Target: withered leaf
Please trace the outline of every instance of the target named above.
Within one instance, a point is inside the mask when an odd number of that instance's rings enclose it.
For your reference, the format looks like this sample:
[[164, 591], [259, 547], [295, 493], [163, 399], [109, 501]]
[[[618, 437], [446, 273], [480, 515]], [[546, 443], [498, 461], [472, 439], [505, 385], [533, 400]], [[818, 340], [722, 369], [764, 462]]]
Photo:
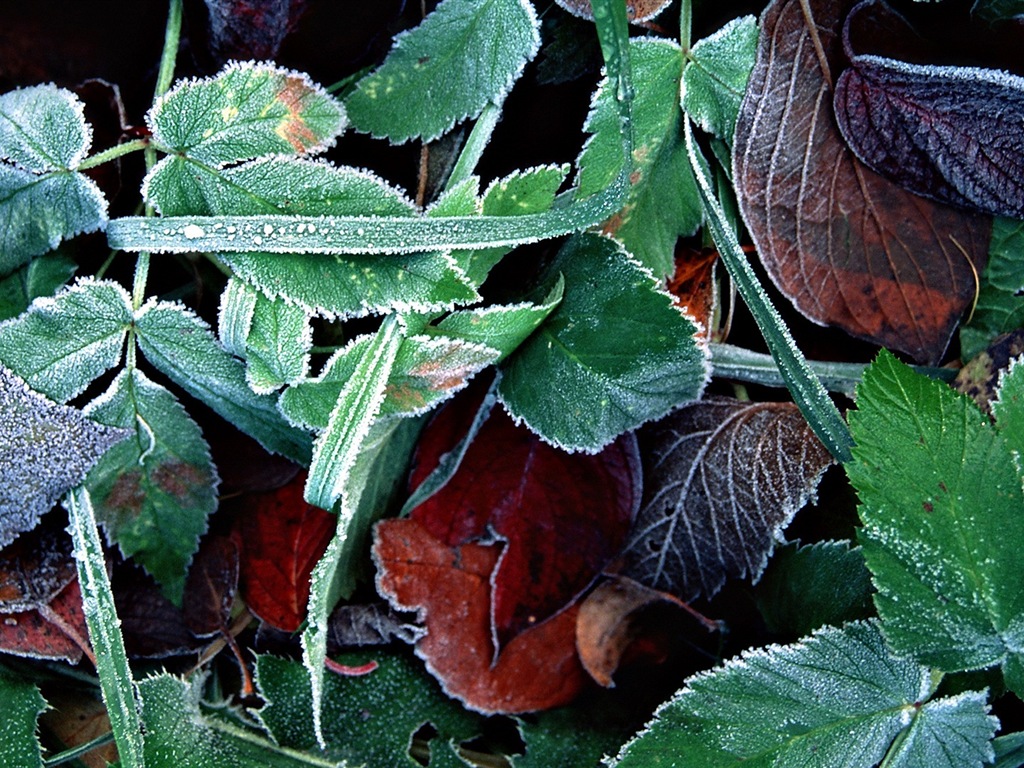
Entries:
[[[671, 0], [626, 0], [627, 17], [632, 22], [641, 22], [649, 20], [656, 16], [670, 4]], [[557, 4], [567, 11], [582, 18], [593, 19], [593, 11], [590, 0], [556, 0]]]
[[77, 409], [57, 404], [29, 388], [23, 380], [4, 366], [0, 366], [0, 463], [4, 474], [0, 482], [0, 548], [8, 545], [23, 532], [31, 529], [65, 492], [81, 482], [88, 471], [107, 449], [129, 435], [127, 430], [100, 425], [85, 418]]
[[752, 403], [723, 398], [709, 398], [684, 407], [659, 423], [644, 428], [637, 434], [644, 462], [644, 498], [626, 552], [628, 563], [623, 573], [644, 584], [665, 590], [685, 600], [716, 594], [728, 577], [759, 577], [781, 532], [811, 496], [832, 459], [792, 403]]
[[193, 633], [200, 637], [212, 635], [227, 629], [227, 624], [238, 583], [239, 571], [239, 548], [232, 539], [224, 536], [212, 535], [205, 538], [190, 568], [186, 582], [184, 609], [185, 623]]
[[163, 593], [152, 576], [131, 560], [117, 564], [112, 577], [112, 588], [126, 651], [130, 658], [162, 658], [194, 651], [202, 645], [186, 626], [182, 608], [173, 604]]
[[48, 603], [69, 584], [77, 578], [77, 570], [71, 551], [71, 538], [63, 531], [44, 525], [22, 536], [16, 541], [0, 551], [0, 613], [4, 614], [33, 610]]
[[975, 294], [975, 274], [986, 264], [991, 218], [924, 199], [894, 184], [861, 163], [843, 141], [834, 117], [832, 90], [843, 61], [839, 27], [853, 0], [807, 0], [812, 19], [805, 18], [801, 0], [775, 0], [762, 15], [757, 58], [740, 111], [733, 150], [733, 168], [740, 210], [771, 279], [802, 313], [816, 322], [838, 326], [854, 336], [906, 352], [918, 361], [933, 363], [940, 359], [959, 318]]
[[335, 653], [344, 648], [386, 644], [396, 639], [411, 644], [423, 635], [423, 629], [405, 621], [386, 603], [381, 603], [338, 605], [331, 614], [328, 621], [328, 653]]

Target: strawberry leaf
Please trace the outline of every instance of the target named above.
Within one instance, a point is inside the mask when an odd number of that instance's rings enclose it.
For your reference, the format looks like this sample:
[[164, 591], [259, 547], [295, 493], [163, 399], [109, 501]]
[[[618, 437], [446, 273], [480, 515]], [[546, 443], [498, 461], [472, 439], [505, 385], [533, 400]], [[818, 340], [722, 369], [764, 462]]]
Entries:
[[[895, 648], [947, 671], [976, 669], [996, 664], [1006, 664], [1009, 671], [1019, 670], [1024, 638], [1024, 576], [1019, 566], [1019, 552], [1024, 543], [1024, 493], [1012, 450], [1019, 438], [1007, 439], [970, 400], [938, 382], [914, 373], [884, 349], [857, 388], [857, 410], [849, 416], [857, 446], [847, 472], [861, 499], [862, 547], [878, 591], [874, 599], [887, 637]], [[1020, 408], [1019, 401], [1007, 402], [1001, 419]], [[1024, 679], [1012, 674], [1007, 683], [1019, 691]]]
[[0, 731], [0, 749], [11, 765], [17, 765], [26, 768], [43, 768], [41, 749], [37, 734], [37, 719], [47, 708], [47, 704], [36, 685], [12, 670], [0, 665], [0, 697], [5, 703], [5, 717], [4, 724]]
[[[361, 80], [345, 102], [352, 124], [358, 130], [399, 143], [415, 138], [432, 141], [463, 120], [477, 117], [488, 103], [501, 104], [527, 63], [539, 49], [539, 23], [532, 6], [523, 0], [444, 0], [419, 26], [396, 37], [395, 45], [382, 65]], [[455, 64], [468, 58], [479, 64], [471, 68]]]
[[208, 447], [199, 429], [172, 394], [136, 369], [122, 371], [106, 393], [89, 405], [85, 413], [98, 422], [130, 430], [133, 437], [110, 450], [91, 472], [87, 481], [98, 520], [104, 526], [109, 542], [117, 544], [124, 555], [135, 559], [157, 580], [166, 596], [181, 605], [187, 567], [207, 526], [207, 519], [217, 507], [217, 478]]

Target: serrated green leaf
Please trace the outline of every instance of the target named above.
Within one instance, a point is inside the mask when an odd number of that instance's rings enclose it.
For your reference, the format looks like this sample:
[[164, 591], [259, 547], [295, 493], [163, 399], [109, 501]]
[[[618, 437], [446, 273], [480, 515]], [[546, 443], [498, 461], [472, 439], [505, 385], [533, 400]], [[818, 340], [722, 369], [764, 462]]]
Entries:
[[469, 310], [460, 310], [450, 313], [437, 324], [437, 331], [447, 337], [474, 342], [497, 351], [500, 355], [494, 362], [499, 362], [521, 345], [546, 319], [561, 301], [564, 291], [564, 281], [560, 275], [557, 281], [543, 301], [539, 304], [525, 303], [514, 305], [497, 305]]
[[23, 313], [35, 299], [52, 296], [70, 280], [77, 268], [77, 263], [63, 254], [55, 253], [36, 258], [0, 281], [0, 320], [7, 320]]
[[216, 340], [206, 323], [182, 306], [150, 300], [135, 314], [138, 344], [146, 359], [178, 385], [206, 404], [228, 421], [254, 438], [270, 451], [279, 453], [300, 463], [308, 463], [311, 452], [310, 438], [305, 434], [289, 426], [277, 410], [275, 397], [253, 393], [246, 383], [243, 364], [228, 353]]
[[666, 414], [677, 405], [698, 398], [708, 378], [707, 350], [697, 341], [694, 323], [674, 306], [671, 297], [657, 289], [654, 277], [608, 239], [592, 235], [580, 235], [567, 242], [545, 276], [551, 285], [560, 273], [566, 282], [562, 302], [532, 336], [505, 360], [499, 394], [508, 411], [547, 441], [569, 450], [597, 451], [620, 434]]
[[1024, 298], [1021, 294], [1024, 289], [1024, 222], [1002, 217], [994, 217], [987, 264], [981, 276], [978, 297], [970, 318], [960, 329], [961, 355], [964, 360], [971, 359], [984, 350], [997, 336], [1024, 326]]
[[697, 42], [690, 52], [687, 65], [683, 72], [681, 92], [681, 104], [684, 111], [704, 130], [731, 144], [739, 109], [756, 55], [758, 32], [756, 20], [752, 15], [734, 19], [713, 34]]
[[24, 314], [0, 324], [0, 361], [26, 380], [34, 389], [62, 402], [77, 396], [97, 377], [119, 363], [126, 335], [132, 323], [131, 301], [126, 291], [117, 283], [85, 279], [51, 297], [37, 299]]
[[[656, 712], [655, 720], [620, 752], [613, 766], [673, 766], [677, 768], [744, 765], [784, 768], [803, 766], [870, 768], [883, 759], [891, 767], [975, 768], [992, 759], [990, 740], [998, 721], [988, 715], [983, 693], [974, 693], [946, 699], [932, 699], [931, 672], [910, 660], [891, 654], [875, 623], [853, 623], [841, 629], [827, 628], [795, 644], [750, 651], [717, 669], [691, 677], [686, 686]], [[941, 728], [943, 721], [953, 726], [949, 733]]]
[[257, 298], [246, 344], [246, 378], [253, 391], [263, 394], [271, 393], [288, 384], [296, 382], [305, 376], [309, 361], [309, 352], [312, 346], [312, 332], [307, 314], [305, 310], [280, 298], [270, 299], [260, 293]]
[[94, 182], [73, 170], [85, 156], [91, 143], [91, 130], [85, 120], [81, 101], [69, 91], [49, 84], [16, 90], [0, 96], [0, 274], [6, 274], [36, 256], [55, 248], [63, 239], [102, 228], [107, 222], [107, 202]]
[[[374, 671], [361, 677], [343, 677], [329, 673], [324, 682], [324, 733], [327, 755], [334, 759], [344, 759], [350, 765], [413, 767], [420, 764], [409, 754], [412, 736], [424, 723], [430, 723], [438, 733], [430, 742], [431, 767], [441, 752], [452, 752], [459, 743], [477, 734], [483, 719], [469, 713], [442, 693], [434, 680], [427, 675], [420, 664], [401, 652], [381, 650], [373, 653], [344, 654], [336, 659], [339, 663], [357, 667], [373, 659], [379, 665]], [[256, 679], [260, 692], [267, 702], [257, 716], [280, 745], [302, 750], [315, 750], [317, 743], [307, 712], [311, 701], [309, 682], [304, 670], [297, 662], [261, 655], [256, 658]]]
[[121, 763], [126, 768], [142, 768], [144, 764], [143, 751], [143, 731], [136, 689], [126, 655], [103, 549], [89, 492], [80, 486], [67, 496], [67, 505], [70, 521], [69, 528], [72, 538], [82, 596], [82, 610], [85, 615], [104, 702], [116, 742]]
[[113, 447], [91, 471], [86, 481], [99, 521], [103, 524], [109, 542], [117, 544], [124, 555], [136, 559], [156, 580], [167, 597], [180, 606], [187, 568], [207, 527], [207, 518], [216, 510], [218, 480], [207, 445], [199, 429], [172, 394], [134, 368], [122, 371], [105, 394], [88, 406], [85, 413], [98, 422], [131, 430], [134, 437]]
[[1024, 490], [1008, 444], [971, 401], [942, 384], [915, 373], [883, 349], [857, 388], [857, 409], [848, 416], [856, 444], [853, 462], [846, 465], [847, 473], [859, 495], [863, 550], [877, 589], [875, 603], [892, 647], [947, 671], [969, 670], [1006, 662], [1024, 651], [1024, 575], [1019, 566], [1019, 554], [1024, 542]]
[[86, 418], [77, 409], [57, 404], [29, 388], [21, 378], [0, 364], [0, 467], [4, 468], [0, 482], [0, 549], [7, 546], [20, 534], [33, 528], [66, 491], [82, 482], [88, 471], [112, 445], [129, 436], [124, 430], [98, 424]]
[[4, 703], [4, 715], [0, 720], [0, 752], [7, 765], [28, 768], [42, 768], [43, 764], [40, 745], [36, 732], [38, 716], [47, 709], [47, 704], [36, 685], [4, 667], [0, 665], [0, 698]]
[[539, 23], [532, 5], [522, 0], [443, 0], [419, 26], [396, 37], [394, 46], [383, 64], [361, 80], [345, 102], [354, 128], [399, 143], [418, 137], [431, 142], [458, 122], [478, 116], [488, 103], [501, 103], [529, 60], [533, 58], [539, 47]]
[[992, 413], [996, 420], [997, 429], [1007, 442], [1012, 453], [1019, 476], [1024, 478], [1024, 368], [1021, 357], [1011, 361], [1009, 367], [1000, 378], [997, 398], [992, 404]]
[[[498, 351], [488, 346], [456, 338], [419, 336], [404, 339], [396, 357], [387, 386], [386, 395], [380, 410], [380, 417], [417, 415], [432, 408], [461, 389], [472, 376], [497, 360]], [[343, 387], [349, 380], [371, 340], [368, 335], [355, 340], [330, 358], [319, 376], [289, 387], [282, 395], [280, 405], [283, 414], [294, 423], [309, 429], [319, 430], [325, 428]]]
[[511, 758], [513, 768], [547, 768], [552, 765], [561, 768], [593, 768], [604, 764], [602, 756], [612, 754], [636, 731], [637, 724], [632, 722], [637, 713], [624, 711], [620, 700], [616, 701], [602, 692], [590, 695], [569, 707], [562, 707], [534, 714], [529, 719], [517, 717], [517, 724], [525, 746], [525, 754]]
[[222, 293], [218, 315], [218, 338], [223, 347], [232, 354], [241, 358], [246, 357], [246, 341], [249, 334], [258, 297], [257, 290], [238, 278], [231, 277]]
[[849, 541], [826, 541], [804, 546], [795, 541], [777, 549], [756, 589], [758, 606], [769, 630], [775, 633], [796, 636], [806, 635], [825, 625], [838, 626], [850, 620], [866, 618], [871, 614], [871, 579], [859, 547], [851, 547]]
[[328, 148], [345, 127], [344, 107], [305, 75], [271, 65], [252, 62], [234, 62], [214, 76], [200, 80], [182, 81], [160, 98], [147, 115], [147, 122], [157, 143], [199, 162], [214, 166], [271, 155], [316, 153]]
[[[624, 208], [605, 223], [605, 232], [615, 235], [636, 258], [660, 278], [672, 273], [674, 248], [678, 237], [693, 234], [702, 222], [700, 200], [680, 136], [679, 83], [683, 68], [683, 53], [678, 45], [665, 40], [642, 39], [630, 43], [631, 63], [634, 76], [644, 86], [637, 91], [633, 106], [633, 168], [629, 196]], [[592, 134], [579, 159], [579, 191], [584, 195], [608, 185], [621, 169], [623, 160], [615, 93], [610, 81], [604, 80], [600, 86], [583, 128]]]
[[146, 727], [145, 758], [147, 768], [250, 768], [255, 765], [275, 768], [345, 768], [340, 763], [316, 755], [306, 754], [272, 742], [256, 731], [245, 729], [228, 719], [205, 715], [200, 705], [202, 677], [197, 675], [191, 683], [164, 673], [141, 681], [138, 686], [142, 699], [142, 716]]

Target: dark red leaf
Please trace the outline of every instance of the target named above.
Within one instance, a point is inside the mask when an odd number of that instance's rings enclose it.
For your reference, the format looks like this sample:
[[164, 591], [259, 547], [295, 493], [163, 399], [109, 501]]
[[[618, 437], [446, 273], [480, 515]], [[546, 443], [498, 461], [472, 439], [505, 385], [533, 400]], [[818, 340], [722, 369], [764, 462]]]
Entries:
[[115, 567], [112, 579], [112, 588], [126, 651], [130, 658], [160, 658], [194, 651], [200, 644], [185, 623], [183, 610], [168, 600], [152, 577], [140, 567], [129, 561]]
[[306, 0], [205, 0], [209, 13], [210, 41], [213, 52], [222, 62], [232, 58], [251, 59], [274, 59], [286, 35], [299, 16]]
[[437, 539], [417, 519], [385, 520], [375, 526], [373, 554], [379, 568], [377, 589], [400, 609], [417, 610], [428, 631], [416, 644], [416, 651], [448, 694], [461, 700], [468, 708], [487, 713], [513, 713], [545, 709], [570, 702], [582, 689], [587, 679], [575, 651], [575, 629], [578, 606], [574, 604], [514, 636], [494, 661], [491, 628], [491, 581], [502, 553], [499, 545], [474, 543], [451, 546]]
[[224, 536], [210, 535], [204, 539], [190, 567], [185, 587], [184, 613], [185, 623], [194, 634], [200, 637], [213, 635], [226, 630], [238, 583], [239, 567], [239, 556], [238, 547], [232, 539]]
[[[515, 425], [502, 410], [495, 408], [468, 449], [458, 471], [442, 489], [410, 513], [434, 538], [452, 548], [473, 541], [498, 541], [503, 546], [494, 580], [491, 610], [496, 652], [523, 630], [550, 617], [585, 590], [622, 547], [640, 499], [639, 461], [634, 438], [626, 434], [597, 455], [569, 454], [545, 444], [525, 427]], [[415, 488], [464, 435], [477, 409], [472, 396], [454, 400], [424, 430], [415, 456], [411, 484]]]
[[336, 519], [334, 515], [308, 504], [302, 496], [306, 477], [304, 471], [275, 492], [256, 495], [250, 508], [240, 516], [238, 526], [242, 543], [240, 592], [252, 613], [271, 626], [289, 632], [295, 632], [305, 618], [310, 586], [310, 574], [334, 534]]
[[801, 312], [816, 322], [839, 326], [853, 335], [906, 352], [920, 362], [938, 362], [961, 315], [975, 295], [975, 275], [986, 263], [991, 218], [930, 201], [908, 192], [865, 166], [853, 155], [838, 131], [832, 105], [832, 85], [844, 62], [838, 26], [852, 5], [851, 0], [807, 0], [811, 18], [805, 18], [801, 0], [775, 0], [762, 15], [757, 58], [740, 111], [734, 144], [733, 169], [741, 212], [770, 277]]
[[33, 658], [59, 659], [77, 663], [88, 649], [88, 632], [82, 607], [82, 599], [77, 578], [51, 600], [49, 604], [36, 610], [0, 615], [0, 651], [11, 654]]
[[76, 566], [72, 556], [70, 536], [56, 526], [45, 524], [23, 535], [13, 543], [0, 551], [0, 613], [13, 613], [33, 610], [48, 603], [69, 584], [77, 578]]

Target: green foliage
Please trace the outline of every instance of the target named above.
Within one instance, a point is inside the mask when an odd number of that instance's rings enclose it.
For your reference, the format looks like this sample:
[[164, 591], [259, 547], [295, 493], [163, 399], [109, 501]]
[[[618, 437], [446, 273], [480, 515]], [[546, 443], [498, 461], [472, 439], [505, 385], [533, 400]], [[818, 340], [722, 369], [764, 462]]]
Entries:
[[664, 415], [679, 404], [698, 398], [708, 378], [706, 351], [695, 337], [697, 330], [692, 321], [672, 304], [671, 297], [659, 291], [651, 275], [607, 238], [583, 234], [567, 242], [547, 272], [547, 285], [554, 285], [561, 275], [566, 287], [561, 303], [524, 344], [505, 360], [499, 394], [509, 412], [554, 445], [573, 450], [596, 452], [623, 432]]
[[857, 389], [857, 410], [849, 417], [857, 445], [847, 472], [861, 499], [862, 547], [878, 593], [874, 600], [892, 647], [946, 671], [968, 670], [1003, 664], [1008, 686], [1021, 692], [1020, 656], [1024, 643], [1024, 576], [1019, 566], [1019, 554], [1024, 538], [1024, 492], [1013, 449], [1020, 439], [1007, 440], [998, 424], [1022, 406], [1016, 397], [1006, 399], [994, 427], [972, 402], [940, 383], [914, 373], [883, 349]]
[[23, 313], [36, 298], [52, 296], [74, 275], [77, 266], [73, 260], [57, 251], [35, 259], [15, 271], [0, 281], [0, 320], [6, 320]]
[[981, 352], [999, 335], [1024, 326], [1024, 299], [1020, 294], [1024, 286], [1024, 222], [1012, 219], [997, 217], [994, 221], [989, 250], [989, 260], [982, 275], [976, 304], [970, 317], [960, 331], [961, 353], [964, 360], [969, 360]]
[[118, 545], [122, 553], [142, 564], [172, 601], [181, 605], [187, 567], [207, 526], [207, 518], [216, 508], [217, 475], [210, 458], [209, 449], [198, 428], [171, 392], [148, 379], [139, 369], [123, 370], [105, 394], [91, 403], [85, 414], [97, 422], [132, 431], [131, 437], [109, 450], [91, 471], [87, 481], [97, 517], [106, 529], [108, 540]]
[[805, 765], [872, 766], [880, 762], [895, 767], [922, 765], [967, 768], [993, 759], [990, 741], [997, 724], [988, 714], [984, 693], [970, 693], [948, 698], [934, 698], [934, 682], [928, 669], [891, 653], [875, 623], [853, 623], [842, 629], [827, 628], [796, 644], [751, 651], [713, 671], [690, 678], [686, 687], [657, 711], [655, 720], [620, 752], [613, 766], [678, 766], [772, 765], [780, 768]]
[[[397, 37], [391, 53], [379, 68], [362, 79], [345, 102], [355, 129], [400, 143], [416, 137], [430, 142], [448, 131], [455, 123], [478, 116], [488, 103], [500, 104], [528, 61], [533, 58], [539, 47], [538, 21], [531, 4], [522, 0], [443, 0], [420, 26]], [[461, 65], [468, 58], [477, 63], [472, 68]]]
[[5, 704], [5, 715], [0, 720], [0, 752], [8, 765], [16, 765], [25, 768], [42, 768], [43, 764], [39, 743], [36, 733], [38, 716], [47, 709], [47, 705], [35, 684], [0, 665], [0, 695]]
[[754, 16], [746, 16], [732, 21], [713, 34], [697, 42], [689, 53], [687, 65], [683, 72], [681, 88], [681, 103], [684, 112], [704, 130], [731, 144], [737, 116], [756, 53], [758, 31]]
[[0, 274], [5, 274], [55, 247], [64, 239], [103, 228], [107, 221], [107, 203], [97, 184], [75, 169], [86, 156], [91, 143], [91, 128], [85, 120], [83, 103], [72, 92], [50, 85], [43, 85], [16, 90], [0, 96]]

